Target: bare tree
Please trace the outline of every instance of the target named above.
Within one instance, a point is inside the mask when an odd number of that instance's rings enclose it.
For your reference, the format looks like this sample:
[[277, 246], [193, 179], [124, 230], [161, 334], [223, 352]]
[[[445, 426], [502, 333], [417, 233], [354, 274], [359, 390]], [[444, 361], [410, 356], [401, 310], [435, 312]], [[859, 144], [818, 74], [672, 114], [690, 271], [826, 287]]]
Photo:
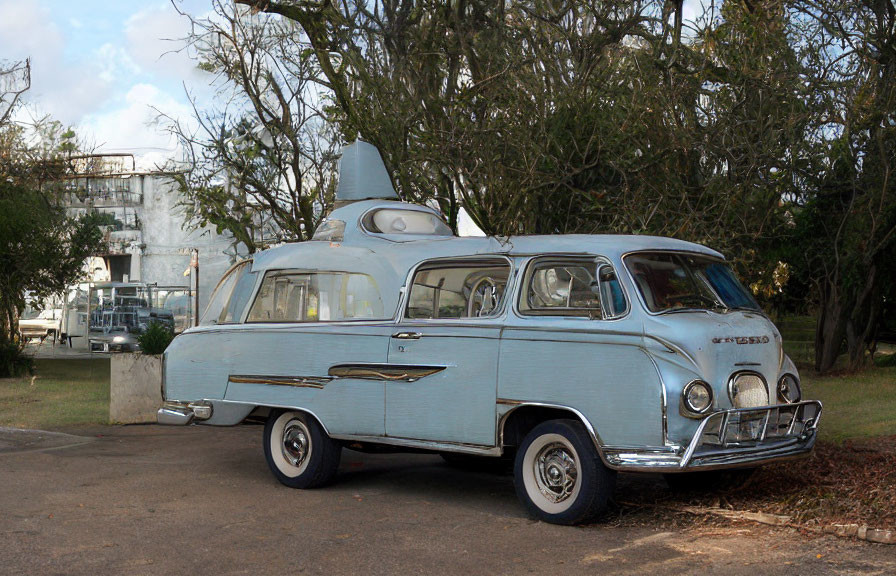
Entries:
[[193, 31], [188, 42], [198, 55], [200, 67], [218, 75], [217, 96], [213, 104], [200, 106], [191, 95], [194, 114], [191, 123], [165, 116], [168, 127], [184, 148], [191, 169], [178, 178], [194, 223], [215, 225], [228, 230], [252, 252], [272, 239], [264, 234], [265, 229], [277, 240], [308, 240], [334, 198], [338, 137], [323, 119], [325, 99], [317, 82], [318, 68], [292, 24], [264, 15], [252, 15], [247, 9], [222, 2], [214, 2], [214, 16], [204, 18], [189, 17]]
[[31, 81], [30, 70], [30, 59], [23, 61], [10, 64], [5, 62], [0, 61], [0, 125], [6, 123], [14, 108], [19, 97], [30, 88]]

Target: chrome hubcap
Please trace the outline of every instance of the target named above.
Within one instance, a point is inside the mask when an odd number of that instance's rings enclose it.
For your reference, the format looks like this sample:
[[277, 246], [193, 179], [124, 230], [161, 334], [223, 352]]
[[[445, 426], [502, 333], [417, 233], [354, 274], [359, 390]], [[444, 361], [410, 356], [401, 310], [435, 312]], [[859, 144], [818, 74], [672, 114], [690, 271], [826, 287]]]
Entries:
[[540, 492], [551, 502], [558, 503], [568, 499], [574, 491], [578, 477], [577, 465], [575, 459], [566, 446], [560, 443], [551, 443], [542, 448], [535, 458], [535, 478]]
[[308, 455], [309, 439], [308, 431], [304, 424], [298, 421], [293, 421], [288, 423], [284, 429], [281, 447], [284, 458], [294, 466], [300, 466]]

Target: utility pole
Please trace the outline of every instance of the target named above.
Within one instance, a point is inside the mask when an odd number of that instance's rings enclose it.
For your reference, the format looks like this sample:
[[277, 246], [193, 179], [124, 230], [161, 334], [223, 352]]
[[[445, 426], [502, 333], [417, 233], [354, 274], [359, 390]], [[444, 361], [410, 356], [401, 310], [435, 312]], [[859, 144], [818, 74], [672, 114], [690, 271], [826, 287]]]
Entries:
[[190, 266], [192, 273], [194, 287], [193, 296], [193, 326], [199, 326], [199, 252], [198, 248], [192, 248]]

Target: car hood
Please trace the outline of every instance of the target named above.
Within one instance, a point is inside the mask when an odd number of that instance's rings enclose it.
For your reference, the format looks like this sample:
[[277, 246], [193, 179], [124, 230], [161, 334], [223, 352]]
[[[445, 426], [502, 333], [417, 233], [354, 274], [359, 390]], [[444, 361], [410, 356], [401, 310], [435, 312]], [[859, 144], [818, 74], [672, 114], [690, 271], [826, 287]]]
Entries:
[[689, 311], [652, 316], [646, 321], [644, 327], [645, 337], [654, 338], [677, 352], [683, 364], [690, 364], [692, 369], [713, 386], [720, 408], [731, 407], [727, 389], [729, 379], [736, 372], [747, 371], [759, 373], [767, 383], [769, 391], [769, 403], [775, 403], [775, 387], [783, 361], [782, 343], [779, 331], [765, 315], [757, 312], [736, 311], [726, 312], [704, 311]]

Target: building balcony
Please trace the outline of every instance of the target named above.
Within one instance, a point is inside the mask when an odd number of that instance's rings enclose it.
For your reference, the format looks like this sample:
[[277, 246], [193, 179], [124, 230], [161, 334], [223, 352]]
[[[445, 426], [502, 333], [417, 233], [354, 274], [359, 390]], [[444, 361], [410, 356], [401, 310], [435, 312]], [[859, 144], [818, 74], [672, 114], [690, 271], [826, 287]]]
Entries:
[[65, 204], [70, 207], [134, 207], [142, 205], [143, 201], [143, 194], [140, 192], [134, 192], [130, 190], [95, 190], [78, 189], [67, 192], [65, 199]]

